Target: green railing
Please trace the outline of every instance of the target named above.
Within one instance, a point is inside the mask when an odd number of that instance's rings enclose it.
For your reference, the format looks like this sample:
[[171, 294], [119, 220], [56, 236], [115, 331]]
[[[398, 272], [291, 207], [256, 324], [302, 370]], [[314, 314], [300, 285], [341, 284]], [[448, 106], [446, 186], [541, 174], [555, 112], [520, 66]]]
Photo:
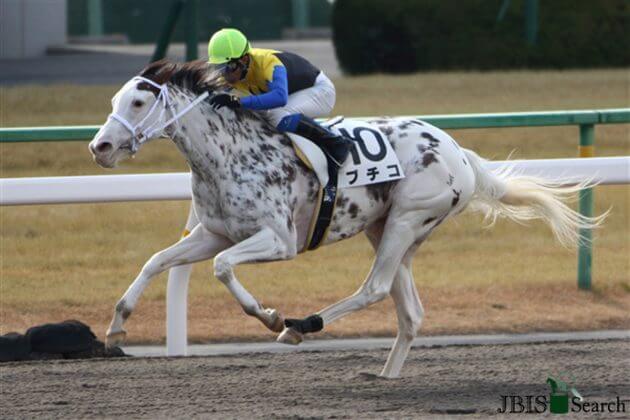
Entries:
[[[443, 129], [465, 129], [552, 126], [574, 125], [585, 126], [603, 124], [630, 123], [630, 108], [597, 110], [537, 112], [475, 114], [414, 116], [408, 116], [412, 118], [419, 118]], [[68, 126], [0, 128], [0, 142], [32, 142], [55, 141], [82, 141], [93, 138], [100, 126], [96, 125], [87, 125], [83, 126]], [[358, 119], [372, 119], [378, 117], [363, 117]]]
[[[574, 125], [579, 126], [579, 157], [594, 157], [595, 125], [604, 124], [630, 123], [630, 108], [616, 109], [513, 113], [411, 116], [413, 118], [419, 118], [443, 129], [471, 129], [492, 128], [558, 126]], [[82, 141], [93, 138], [100, 126], [66, 126], [64, 127], [30, 127], [0, 128], [0, 143], [12, 143], [58, 141]], [[590, 230], [584, 230], [580, 232], [585, 240], [578, 250], [578, 288], [586, 290], [591, 290], [591, 280], [592, 248], [590, 244], [591, 234]], [[586, 216], [592, 216], [594, 203], [593, 193], [592, 189], [587, 189], [580, 192], [579, 212]], [[371, 119], [376, 117], [364, 117], [356, 119]]]

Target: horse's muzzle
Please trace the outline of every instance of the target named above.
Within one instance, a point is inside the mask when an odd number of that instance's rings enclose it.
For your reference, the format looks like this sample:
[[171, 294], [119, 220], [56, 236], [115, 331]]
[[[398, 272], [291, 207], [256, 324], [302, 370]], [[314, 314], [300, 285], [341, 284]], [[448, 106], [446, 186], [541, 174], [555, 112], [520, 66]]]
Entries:
[[93, 155], [102, 155], [100, 154], [111, 152], [113, 149], [113, 144], [107, 141], [100, 141], [98, 142], [92, 142], [89, 144], [89, 148]]

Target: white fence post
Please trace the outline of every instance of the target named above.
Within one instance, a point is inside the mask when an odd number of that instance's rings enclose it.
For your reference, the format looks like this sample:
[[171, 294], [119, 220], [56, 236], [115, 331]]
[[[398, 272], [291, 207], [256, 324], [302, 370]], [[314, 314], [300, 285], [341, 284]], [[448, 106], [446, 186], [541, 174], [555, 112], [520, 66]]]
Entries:
[[[166, 300], [166, 328], [167, 356], [187, 356], [187, 305], [188, 287], [192, 268], [192, 264], [175, 267], [170, 269], [168, 278]], [[185, 229], [184, 236], [188, 234], [199, 222], [194, 212], [192, 204], [191, 207]]]

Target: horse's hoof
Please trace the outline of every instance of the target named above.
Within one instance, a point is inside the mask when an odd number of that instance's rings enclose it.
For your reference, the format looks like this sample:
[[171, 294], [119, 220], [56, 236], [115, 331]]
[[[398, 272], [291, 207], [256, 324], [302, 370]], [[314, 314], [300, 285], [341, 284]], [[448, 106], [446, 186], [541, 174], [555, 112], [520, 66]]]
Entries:
[[284, 328], [284, 317], [280, 313], [280, 312], [275, 309], [266, 308], [264, 311], [266, 315], [266, 318], [261, 320], [268, 329], [272, 331], [277, 333], [281, 332]]
[[284, 318], [280, 313], [280, 312], [274, 309], [273, 308], [270, 312], [271, 318], [272, 316], [272, 321], [273, 321], [270, 327], [269, 327], [271, 331], [279, 333], [283, 331], [284, 327]]
[[296, 345], [300, 344], [303, 340], [303, 334], [297, 331], [292, 328], [285, 328], [282, 332], [278, 337], [276, 341], [282, 343], [292, 345]]
[[106, 335], [106, 346], [107, 348], [111, 348], [123, 344], [126, 339], [126, 331], [122, 330], [123, 331], [113, 332], [115, 333], [108, 332]]

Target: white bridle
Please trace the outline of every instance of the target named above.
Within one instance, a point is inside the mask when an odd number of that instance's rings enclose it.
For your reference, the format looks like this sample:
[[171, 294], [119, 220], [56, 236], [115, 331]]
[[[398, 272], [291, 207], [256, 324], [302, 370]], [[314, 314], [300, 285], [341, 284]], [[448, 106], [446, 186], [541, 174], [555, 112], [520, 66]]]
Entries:
[[[135, 153], [140, 145], [152, 139], [155, 134], [162, 131], [174, 122], [178, 124], [178, 120], [210, 95], [207, 91], [203, 93], [179, 112], [177, 114], [170, 100], [167, 84], [159, 84], [149, 79], [140, 76], [136, 76], [130, 81], [146, 82], [160, 90], [156, 100], [149, 110], [144, 118], [134, 126], [130, 122], [120, 115], [113, 112], [107, 117], [113, 119], [119, 122], [131, 132], [132, 136], [131, 152]], [[158, 108], [160, 103], [163, 103], [158, 117], [153, 123], [146, 127], [142, 127], [147, 120]], [[160, 124], [167, 110], [171, 113], [172, 117], [165, 122]], [[179, 123], [177, 128], [179, 130]]]

